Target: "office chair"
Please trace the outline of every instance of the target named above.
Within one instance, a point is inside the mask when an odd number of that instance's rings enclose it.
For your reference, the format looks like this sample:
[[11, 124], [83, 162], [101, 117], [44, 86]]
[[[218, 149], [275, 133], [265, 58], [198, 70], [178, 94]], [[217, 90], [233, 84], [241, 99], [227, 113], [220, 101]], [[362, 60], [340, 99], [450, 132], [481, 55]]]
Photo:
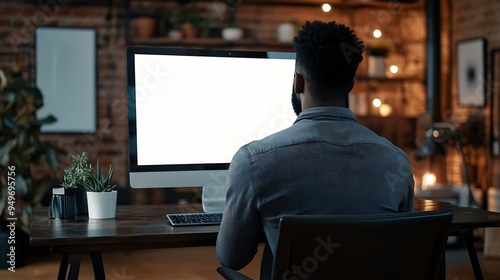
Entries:
[[[451, 228], [452, 212], [448, 210], [372, 215], [309, 215], [285, 216], [281, 218], [276, 253], [274, 257], [272, 279], [385, 279], [444, 279], [444, 257], [448, 235]], [[220, 267], [216, 270], [226, 279], [251, 279], [235, 271], [225, 267]]]

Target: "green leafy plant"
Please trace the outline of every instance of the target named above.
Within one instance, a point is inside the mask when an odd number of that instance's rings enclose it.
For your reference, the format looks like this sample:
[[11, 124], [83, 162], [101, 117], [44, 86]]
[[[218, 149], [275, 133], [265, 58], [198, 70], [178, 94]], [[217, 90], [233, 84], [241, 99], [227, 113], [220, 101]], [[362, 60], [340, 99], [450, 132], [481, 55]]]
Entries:
[[175, 30], [181, 30], [185, 29], [187, 25], [197, 31], [199, 36], [206, 37], [210, 27], [211, 21], [208, 15], [188, 5], [185, 5], [170, 14], [170, 26]]
[[101, 171], [99, 161], [98, 159], [97, 162], [95, 169], [95, 172], [90, 174], [90, 175], [83, 185], [88, 191], [93, 192], [108, 192], [112, 190], [116, 187], [116, 185], [112, 185], [111, 182], [113, 175], [113, 167], [114, 166], [110, 165], [108, 173], [106, 177], [104, 177]]
[[[16, 216], [18, 223], [15, 224], [25, 231], [29, 233], [29, 224], [32, 208], [39, 205], [46, 194], [52, 186], [52, 179], [60, 168], [58, 155], [64, 151], [49, 143], [41, 141], [41, 126], [57, 121], [52, 115], [39, 119], [36, 111], [43, 106], [43, 97], [41, 91], [23, 77], [20, 68], [19, 57], [15, 55], [11, 73], [6, 74], [0, 70], [0, 186], [0, 216], [5, 223], [6, 218]], [[50, 172], [36, 173], [32, 172], [33, 168], [41, 169], [48, 165]], [[12, 191], [7, 188], [7, 179], [16, 184]]]
[[92, 171], [92, 167], [87, 161], [87, 156], [85, 152], [83, 152], [80, 154], [72, 157], [72, 161], [71, 165], [64, 169], [64, 177], [61, 185], [66, 188], [73, 188], [83, 186], [86, 181], [90, 176]]

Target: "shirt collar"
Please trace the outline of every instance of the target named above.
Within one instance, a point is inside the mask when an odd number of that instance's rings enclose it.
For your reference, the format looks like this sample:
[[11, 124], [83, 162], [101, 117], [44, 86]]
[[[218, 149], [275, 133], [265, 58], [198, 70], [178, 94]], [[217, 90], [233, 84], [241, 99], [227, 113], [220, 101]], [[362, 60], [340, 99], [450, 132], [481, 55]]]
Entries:
[[355, 121], [358, 122], [356, 117], [349, 108], [342, 107], [328, 106], [317, 107], [309, 108], [300, 113], [298, 117], [295, 122], [307, 119], [322, 120], [342, 119]]

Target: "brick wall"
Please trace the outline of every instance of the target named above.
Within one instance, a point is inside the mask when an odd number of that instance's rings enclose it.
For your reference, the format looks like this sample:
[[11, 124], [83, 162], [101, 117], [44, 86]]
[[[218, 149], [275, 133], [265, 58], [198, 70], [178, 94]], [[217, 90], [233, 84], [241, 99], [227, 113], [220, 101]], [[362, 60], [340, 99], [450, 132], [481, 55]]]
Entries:
[[[0, 2], [0, 52], [20, 52], [29, 54], [33, 62], [24, 64], [23, 68], [33, 76], [34, 48], [34, 32], [36, 26], [96, 27], [98, 36], [97, 55], [98, 62], [97, 99], [98, 129], [95, 134], [61, 134], [45, 135], [44, 138], [66, 149], [69, 154], [62, 160], [65, 166], [72, 155], [86, 150], [92, 163], [99, 158], [104, 167], [111, 163], [115, 166], [115, 182], [120, 186], [127, 186], [128, 168], [126, 86], [126, 69], [125, 52], [127, 45], [126, 41], [123, 14], [124, 1], [114, 1], [111, 17], [107, 21], [108, 9], [106, 5], [92, 6], [73, 5], [78, 1], [65, 0], [29, 1], [4, 0]], [[336, 20], [354, 28], [360, 38], [368, 45], [376, 43], [371, 34], [374, 28], [383, 30], [383, 41], [392, 48], [387, 62], [400, 64], [400, 76], [423, 78], [425, 67], [425, 14], [422, 7], [403, 4], [395, 6], [389, 3], [380, 4], [375, 7], [350, 7], [346, 5], [334, 6], [333, 13], [326, 14], [317, 7], [264, 6], [244, 5], [238, 7], [238, 23], [252, 31], [254, 36], [264, 39], [271, 39], [275, 37], [277, 24], [297, 19], [301, 24], [307, 20]], [[372, 97], [381, 97], [393, 101], [397, 113], [405, 112], [414, 116], [425, 112], [425, 86], [422, 81], [403, 81], [399, 84], [369, 84], [360, 82], [352, 93]], [[143, 6], [153, 5], [170, 9], [171, 5], [160, 1], [140, 1]], [[0, 67], [4, 69], [9, 67], [9, 57], [0, 56]], [[366, 58], [359, 70], [360, 75], [366, 74]], [[140, 201], [149, 199], [143, 197], [135, 199]], [[47, 3], [50, 5], [41, 5], [37, 3]], [[137, 1], [132, 1], [133, 8]]]
[[[99, 157], [104, 167], [111, 163], [115, 164], [115, 179], [117, 184], [126, 185], [127, 139], [126, 121], [127, 113], [124, 101], [126, 89], [126, 64], [124, 56], [126, 46], [123, 31], [123, 23], [116, 16], [123, 11], [116, 9], [112, 11], [113, 16], [110, 21], [106, 20], [107, 10], [105, 6], [84, 7], [59, 4], [67, 1], [39, 1], [52, 4], [48, 5], [28, 4], [17, 3], [21, 1], [3, 1], [0, 5], [0, 52], [5, 53], [0, 61], [2, 69], [9, 70], [11, 57], [7, 54], [17, 52], [28, 54], [31, 59], [30, 77], [33, 81], [34, 75], [34, 35], [36, 26], [52, 26], [97, 28], [97, 115], [98, 125], [97, 132], [92, 134], [56, 134], [43, 136], [45, 139], [54, 143], [68, 152], [68, 156], [63, 158], [63, 164], [67, 165], [71, 159], [71, 155], [85, 151], [89, 154], [90, 161], [95, 162]], [[62, 179], [60, 173], [58, 178]]]
[[484, 80], [487, 86], [486, 107], [477, 109], [465, 108], [458, 105], [457, 100], [457, 84], [456, 71], [457, 67], [456, 58], [456, 46], [458, 42], [471, 39], [482, 38], [487, 40], [487, 57], [486, 61], [487, 69], [487, 77], [491, 77], [490, 68], [490, 64], [491, 50], [500, 47], [500, 2], [493, 0], [453, 0], [451, 3], [451, 47], [451, 77], [449, 86], [451, 90], [450, 114], [452, 118], [462, 119], [469, 113], [478, 112], [484, 114], [486, 122], [486, 133], [485, 146], [478, 151], [479, 155], [477, 158], [478, 173], [482, 186], [489, 186], [500, 187], [500, 159], [491, 157], [489, 150], [489, 146], [491, 104], [490, 84], [492, 80]]

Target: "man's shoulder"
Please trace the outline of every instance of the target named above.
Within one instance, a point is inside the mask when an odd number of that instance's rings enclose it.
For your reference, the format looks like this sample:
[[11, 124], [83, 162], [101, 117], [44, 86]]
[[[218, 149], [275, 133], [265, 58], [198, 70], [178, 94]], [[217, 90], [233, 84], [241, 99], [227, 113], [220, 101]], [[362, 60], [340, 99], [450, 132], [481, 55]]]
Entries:
[[304, 142], [305, 135], [297, 130], [297, 126], [292, 125], [284, 130], [271, 134], [259, 140], [252, 141], [246, 144], [240, 148], [245, 150], [252, 155], [256, 155], [267, 152], [271, 150], [283, 147], [294, 145], [299, 143]]

